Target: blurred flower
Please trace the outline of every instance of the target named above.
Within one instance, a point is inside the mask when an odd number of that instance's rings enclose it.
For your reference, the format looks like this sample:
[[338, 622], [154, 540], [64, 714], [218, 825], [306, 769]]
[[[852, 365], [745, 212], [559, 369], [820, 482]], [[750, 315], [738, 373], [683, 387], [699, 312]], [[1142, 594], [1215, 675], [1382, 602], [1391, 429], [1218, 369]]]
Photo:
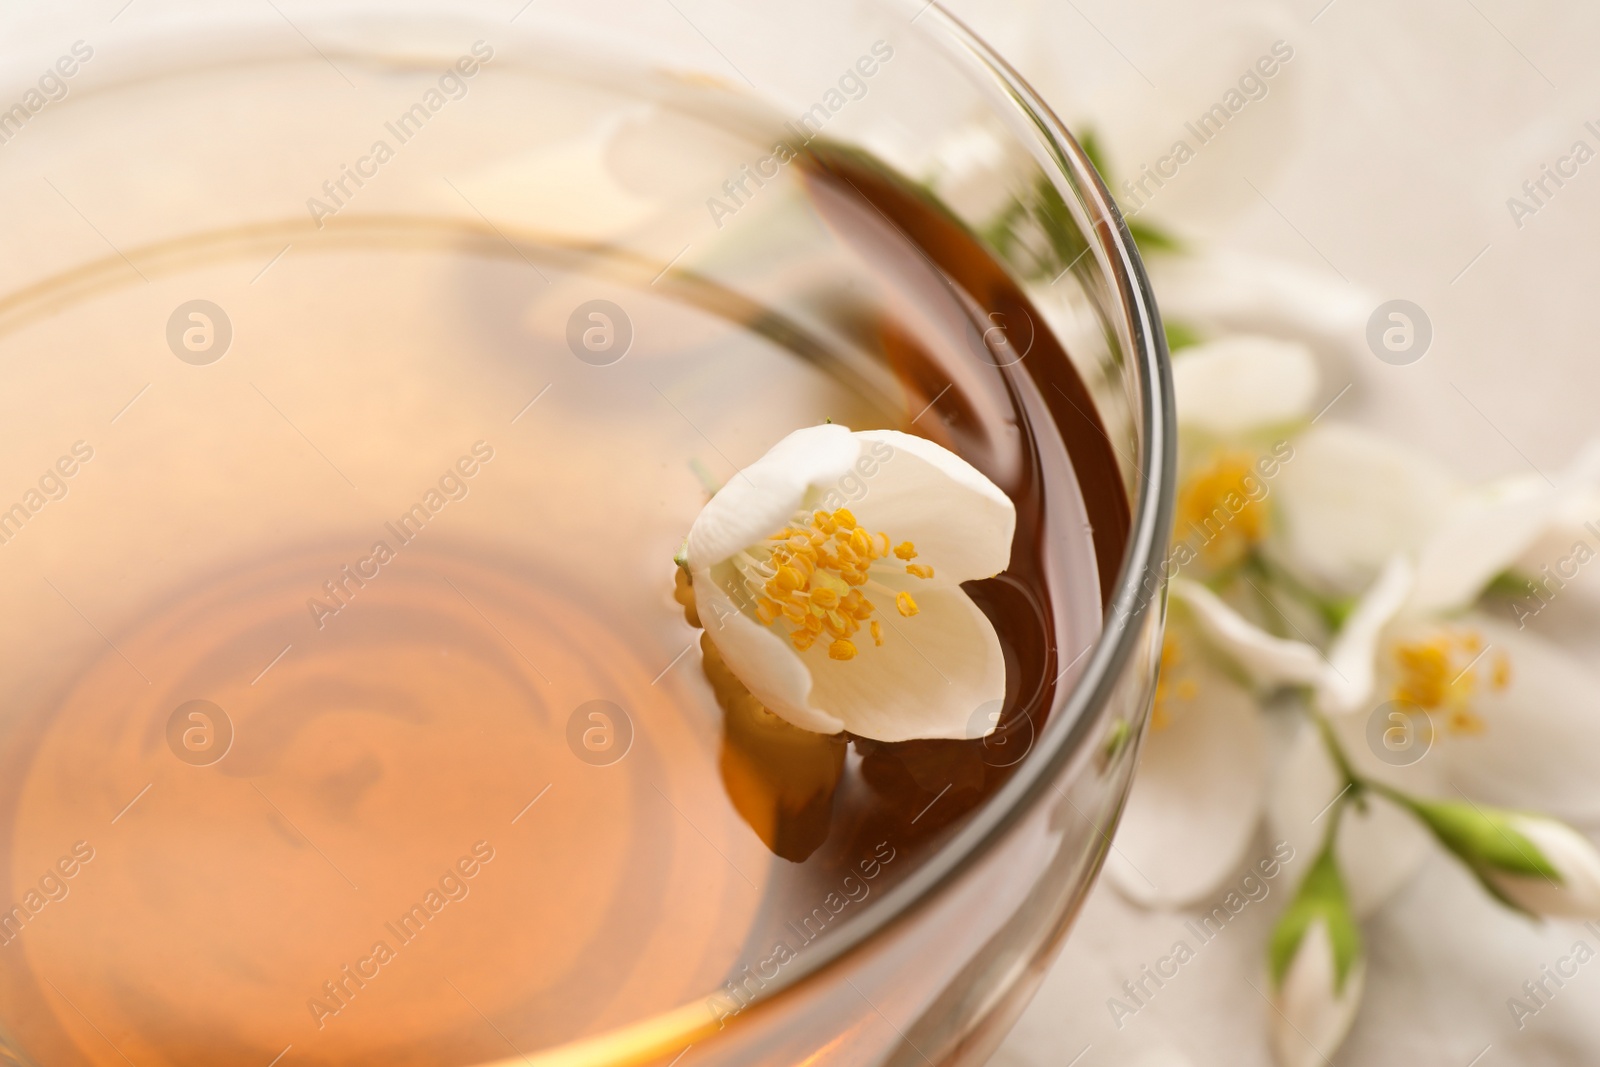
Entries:
[[1332, 849], [1326, 847], [1302, 882], [1296, 896], [1274, 928], [1269, 948], [1274, 1014], [1270, 1022], [1271, 1043], [1278, 1063], [1286, 1067], [1307, 1067], [1325, 1063], [1347, 1034], [1358, 1010], [1366, 976], [1359, 932], [1351, 913]]
[[1534, 915], [1583, 919], [1600, 919], [1600, 854], [1591, 843], [1566, 824], [1544, 817], [1484, 808], [1474, 804], [1403, 798], [1402, 802], [1426, 824], [1442, 844], [1465, 863], [1493, 895], [1512, 906]]
[[688, 535], [682, 561], [691, 574], [700, 619], [729, 669], [765, 707], [795, 726], [827, 735], [843, 731], [883, 741], [980, 736], [995, 725], [973, 711], [1005, 697], [1005, 663], [994, 628], [959, 583], [992, 576], [1007, 567], [1015, 524], [1015, 508], [1005, 494], [969, 464], [930, 441], [890, 430], [856, 432], [831, 424], [797, 430], [727, 482], [699, 514]]
[[[1316, 370], [1304, 346], [1258, 338], [1227, 338], [1184, 349], [1173, 361], [1180, 423], [1180, 481], [1169, 587], [1174, 607], [1152, 723], [1108, 874], [1126, 895], [1148, 905], [1180, 906], [1210, 894], [1238, 867], [1265, 811], [1275, 836], [1308, 849], [1316, 817], [1350, 785], [1350, 775], [1412, 795], [1438, 794], [1449, 780], [1482, 796], [1579, 820], [1600, 815], [1583, 766], [1556, 754], [1600, 748], [1600, 685], [1586, 667], [1548, 643], [1479, 614], [1461, 614], [1554, 523], [1592, 493], [1595, 462], [1588, 452], [1551, 484], [1522, 478], [1468, 488], [1431, 461], [1373, 432], [1335, 422], [1305, 425], [1316, 390]], [[1334, 846], [1354, 913], [1367, 915], [1416, 872], [1432, 836], [1406, 811], [1376, 796], [1351, 811]], [[1328, 717], [1328, 736], [1308, 723], [1273, 757], [1261, 712], [1280, 691], [1300, 692], [1308, 709]], [[1424, 739], [1412, 758], [1394, 758], [1370, 745], [1367, 718], [1385, 708], [1407, 737]]]
[[[1562, 754], [1594, 750], [1600, 743], [1600, 682], [1589, 668], [1545, 640], [1469, 610], [1495, 578], [1510, 568], [1574, 502], [1591, 492], [1595, 466], [1590, 451], [1553, 480], [1509, 479], [1479, 487], [1465, 487], [1427, 458], [1371, 432], [1333, 423], [1298, 439], [1296, 466], [1279, 482], [1280, 541], [1268, 547], [1310, 587], [1333, 599], [1367, 581], [1366, 591], [1328, 646], [1313, 698], [1363, 775], [1413, 793], [1437, 793], [1448, 782], [1478, 797], [1582, 820], [1600, 815], [1585, 768]], [[1359, 914], [1369, 913], [1410, 877], [1426, 854], [1427, 836], [1400, 812], [1380, 802], [1350, 818], [1338, 846]], [[1270, 795], [1274, 831], [1299, 844], [1309, 832], [1308, 820], [1346, 786], [1315, 731], [1307, 729], [1283, 760]], [[1425, 740], [1411, 761], [1387, 759], [1370, 744], [1367, 719], [1385, 708]]]
[[[1185, 577], [1171, 582], [1172, 595], [1194, 611], [1171, 618], [1162, 658], [1163, 672], [1138, 775], [1123, 816], [1116, 850], [1108, 861], [1108, 874], [1127, 895], [1146, 904], [1182, 904], [1213, 891], [1237, 866], [1255, 831], [1266, 790], [1266, 741], [1257, 696], [1228, 672], [1203, 639], [1207, 588]], [[1234, 573], [1252, 561], [1271, 530], [1270, 484], [1295, 453], [1289, 440], [1310, 414], [1317, 383], [1316, 367], [1304, 345], [1243, 336], [1186, 348], [1173, 364], [1180, 428], [1178, 514], [1167, 573], [1213, 577]], [[1304, 661], [1281, 682], [1310, 683], [1321, 666], [1314, 648], [1295, 646]], [[1277, 640], [1247, 623], [1241, 640]]]
[[[1148, 164], [1175, 153], [1189, 119], [1277, 33], [1284, 12], [1259, 3], [1232, 10], [1198, 47], [1206, 63], [1162, 64], [1175, 50], [1197, 54], [1192, 32], [1146, 34], [1137, 56], [1113, 55], [1079, 32], [1082, 13], [1033, 1], [982, 16], [983, 31], [1009, 19], [1009, 53], [1076, 133], [1114, 194], [1138, 187], [1124, 202], [1166, 324], [1178, 401], [1180, 462], [1175, 543], [1166, 568], [1173, 607], [1150, 727], [1107, 873], [1124, 894], [1148, 905], [1179, 906], [1205, 897], [1239, 869], [1265, 810], [1273, 838], [1321, 855], [1309, 870], [1290, 868], [1302, 884], [1272, 939], [1272, 1046], [1282, 1065], [1328, 1063], [1357, 1013], [1364, 970], [1355, 923], [1409, 879], [1437, 840], [1462, 861], [1501, 902], [1542, 915], [1592, 916], [1600, 872], [1594, 847], [1569, 825], [1600, 825], [1600, 795], [1583, 757], [1600, 750], [1600, 677], [1586, 661], [1479, 608], [1487, 590], [1517, 586], [1517, 622], [1525, 625], [1572, 574], [1600, 551], [1574, 544], [1600, 537], [1600, 448], [1587, 449], [1566, 472], [1469, 484], [1433, 458], [1375, 431], [1324, 417], [1343, 392], [1317, 397], [1316, 367], [1338, 384], [1359, 382], [1371, 364], [1364, 329], [1378, 298], [1333, 275], [1228, 246], [1240, 212], [1269, 213], [1273, 170], [1296, 156], [1284, 147], [1316, 128], [1298, 109], [1319, 86], [1312, 65], [1270, 83], [1275, 102], [1198, 147], [1207, 160], [1143, 185]], [[1280, 439], [1290, 449], [1262, 490], [1249, 482], [1251, 464]], [[1077, 250], [1060, 248], [1037, 272], [1049, 282]], [[1280, 709], [1294, 716], [1280, 732], [1263, 725]], [[1181, 72], [1149, 81], [1132, 64]], [[1432, 800], [1452, 787], [1470, 802]]]

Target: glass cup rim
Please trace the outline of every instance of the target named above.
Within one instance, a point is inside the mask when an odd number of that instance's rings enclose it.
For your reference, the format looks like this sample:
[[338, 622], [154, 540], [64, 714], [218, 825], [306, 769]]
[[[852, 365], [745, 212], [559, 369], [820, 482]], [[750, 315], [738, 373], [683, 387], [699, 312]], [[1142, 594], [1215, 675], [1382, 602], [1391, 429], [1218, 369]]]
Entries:
[[[1051, 716], [1064, 716], [1069, 726], [1040, 743], [1014, 774], [953, 837], [871, 909], [850, 920], [743, 1003], [742, 1017], [790, 993], [913, 915], [978, 862], [1025, 814], [1034, 809], [1065, 766], [1080, 756], [1098, 721], [1093, 711], [1105, 705], [1134, 656], [1148, 613], [1166, 611], [1160, 554], [1171, 536], [1176, 470], [1176, 416], [1170, 363], [1165, 334], [1146, 270], [1122, 214], [1086, 152], [1037, 93], [1005, 59], [938, 0], [868, 0], [911, 10], [930, 35], [944, 34], [956, 54], [966, 53], [979, 74], [994, 77], [1040, 135], [1054, 165], [1043, 170], [1064, 198], [1080, 193], [1091, 220], [1091, 247], [1096, 248], [1130, 338], [1129, 363], [1140, 386], [1137, 418], [1144, 446], [1137, 458], [1135, 491], [1124, 558], [1105, 609], [1102, 629], [1078, 683], [1056, 704]], [[715, 1028], [703, 1002], [693, 1001], [650, 1017], [524, 1057], [492, 1062], [481, 1067], [509, 1067], [522, 1061], [550, 1067], [646, 1062], [671, 1055]]]

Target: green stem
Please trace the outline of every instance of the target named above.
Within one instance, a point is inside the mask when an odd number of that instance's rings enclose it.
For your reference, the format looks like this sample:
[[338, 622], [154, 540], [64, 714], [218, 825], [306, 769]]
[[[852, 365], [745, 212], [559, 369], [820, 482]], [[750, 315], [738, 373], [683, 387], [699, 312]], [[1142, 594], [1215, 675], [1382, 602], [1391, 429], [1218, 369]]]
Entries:
[[1355, 770], [1344, 750], [1333, 731], [1331, 724], [1325, 716], [1314, 708], [1307, 707], [1306, 711], [1316, 726], [1326, 749], [1350, 789], [1358, 793], [1368, 788], [1385, 789], [1378, 784], [1370, 782]]
[[1256, 548], [1246, 560], [1251, 569], [1260, 577], [1315, 611], [1329, 629], [1335, 632], [1341, 628], [1350, 611], [1350, 604], [1330, 600], [1316, 593], [1291, 572], [1275, 563]]
[[1341, 819], [1346, 805], [1355, 799], [1360, 787], [1352, 780], [1332, 803], [1330, 815], [1323, 839], [1319, 857], [1328, 854], [1333, 849]]
[[1413, 815], [1420, 818], [1415, 800], [1404, 793], [1378, 780], [1366, 776], [1356, 771], [1333, 731], [1330, 721], [1316, 709], [1308, 706], [1304, 709], [1316, 726], [1325, 747], [1346, 784], [1337, 803], [1341, 810], [1344, 802], [1359, 799], [1364, 793], [1371, 792], [1384, 797]]
[[[1273, 584], [1273, 578], [1263, 565], [1258, 553], [1251, 551], [1233, 569], [1218, 576], [1221, 582], [1229, 582], [1242, 577], [1251, 587], [1251, 592], [1270, 608], [1275, 606], [1265, 590], [1248, 578], [1252, 575], [1267, 585]], [[1274, 636], [1287, 639], [1291, 636], [1281, 611], [1265, 613], [1260, 625]]]

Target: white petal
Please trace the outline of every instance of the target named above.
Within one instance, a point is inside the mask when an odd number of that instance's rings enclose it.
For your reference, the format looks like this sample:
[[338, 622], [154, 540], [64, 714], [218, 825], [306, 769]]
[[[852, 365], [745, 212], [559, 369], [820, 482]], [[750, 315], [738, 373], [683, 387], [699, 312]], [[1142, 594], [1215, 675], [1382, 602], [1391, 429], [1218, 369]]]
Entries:
[[1467, 620], [1489, 645], [1483, 664], [1502, 653], [1510, 659], [1510, 682], [1502, 691], [1480, 683], [1469, 705], [1486, 726], [1480, 735], [1444, 735], [1438, 745], [1452, 784], [1476, 800], [1508, 808], [1537, 810], [1579, 825], [1600, 824], [1600, 790], [1595, 789], [1594, 754], [1600, 751], [1600, 675], [1590, 666], [1531, 633], [1476, 615]]
[[[1382, 798], [1370, 797], [1364, 811], [1352, 805], [1344, 809], [1335, 853], [1353, 913], [1360, 919], [1372, 914], [1414, 876], [1430, 849], [1432, 837], [1413, 817]], [[1296, 860], [1287, 865], [1288, 877], [1285, 891], [1292, 894], [1320, 850], [1331, 814], [1329, 806], [1345, 787], [1315, 728], [1306, 724], [1276, 768], [1267, 807], [1272, 838], [1288, 842], [1294, 848]], [[1429, 767], [1421, 766], [1403, 782], [1393, 780], [1401, 776], [1374, 769], [1364, 756], [1363, 725], [1340, 723], [1337, 732], [1359, 771], [1412, 791], [1433, 792]]]
[[[732, 671], [769, 709], [797, 726], [829, 734], [844, 729], [881, 741], [982, 736], [994, 723], [980, 711], [1005, 697], [1005, 661], [993, 626], [957, 583], [998, 573], [1008, 564], [1016, 514], [1010, 499], [971, 465], [928, 441], [887, 430], [853, 435], [842, 426], [826, 425], [793, 432], [753, 465], [736, 474], [701, 512], [689, 534], [687, 551], [703, 624]], [[937, 579], [931, 582], [889, 572], [879, 581], [913, 589], [921, 611], [912, 619], [899, 618], [892, 599], [877, 604], [886, 643], [874, 648], [868, 630], [855, 638], [858, 655], [850, 661], [832, 660], [826, 638], [802, 653], [780, 632], [739, 611], [735, 600], [749, 602], [730, 557], [784, 526], [797, 510], [817, 506], [850, 506], [864, 525], [917, 543], [918, 561], [933, 566]], [[861, 478], [853, 494], [842, 481], [847, 472]]]
[[993, 624], [958, 585], [922, 581], [913, 587], [920, 612], [911, 618], [900, 617], [892, 605], [882, 605], [875, 617], [883, 623], [884, 645], [875, 647], [865, 630], [852, 639], [859, 652], [852, 661], [830, 660], [824, 639], [799, 656], [810, 670], [814, 685], [810, 697], [811, 707], [842, 722], [850, 732], [885, 742], [919, 738], [966, 738], [982, 736], [994, 727], [992, 718], [978, 713], [1006, 697], [1004, 658]]
[[1520, 877], [1493, 871], [1489, 876], [1505, 894], [1528, 910], [1538, 915], [1585, 920], [1600, 919], [1600, 856], [1592, 843], [1569, 827], [1548, 819], [1520, 817], [1512, 819], [1514, 828], [1524, 834], [1560, 875], [1559, 884], [1543, 877]]
[[1353, 593], [1365, 588], [1396, 553], [1415, 553], [1451, 507], [1459, 490], [1452, 475], [1429, 457], [1365, 429], [1334, 422], [1323, 422], [1293, 441], [1294, 456], [1283, 463], [1274, 490], [1279, 531], [1274, 534], [1273, 551], [1296, 571], [1336, 592]]
[[1312, 352], [1304, 344], [1254, 336], [1232, 336], [1185, 349], [1173, 360], [1173, 381], [1180, 426], [1229, 437], [1253, 430], [1288, 423], [1309, 416], [1318, 385], [1318, 373]]
[[708, 636], [717, 647], [727, 665], [756, 698], [777, 715], [796, 726], [822, 734], [836, 734], [846, 726], [840, 718], [812, 706], [813, 678], [791, 641], [742, 612], [708, 572], [696, 572], [693, 582], [697, 611]]
[[994, 483], [960, 457], [926, 439], [892, 430], [872, 430], [856, 433], [863, 461], [876, 461], [877, 472], [863, 477], [867, 488], [858, 501], [848, 504], [860, 522], [872, 532], [887, 531], [897, 544], [908, 539], [916, 545], [920, 561], [933, 565], [939, 579], [955, 583], [993, 576], [1008, 567], [1016, 519], [1014, 503]]
[[1515, 562], [1556, 521], [1562, 501], [1559, 495], [1545, 486], [1517, 486], [1515, 492], [1495, 491], [1493, 486], [1467, 495], [1442, 527], [1423, 546], [1419, 555], [1417, 587], [1412, 604], [1418, 612], [1442, 613], [1460, 609], [1473, 602], [1492, 579]]
[[1174, 907], [1196, 902], [1215, 892], [1238, 868], [1256, 832], [1265, 789], [1265, 740], [1261, 713], [1253, 698], [1223, 674], [1199, 660], [1184, 669], [1197, 684], [1193, 699], [1174, 709], [1167, 728], [1146, 732], [1138, 770], [1107, 863], [1107, 874], [1126, 896], [1148, 906]]
[[1275, 1010], [1270, 1019], [1273, 1050], [1279, 1067], [1321, 1067], [1328, 1063], [1349, 1030], [1360, 1005], [1365, 975], [1365, 961], [1358, 958], [1347, 975], [1343, 989], [1337, 992], [1333, 946], [1325, 923], [1317, 920], [1308, 928], [1280, 987], [1273, 995]]
[[1329, 651], [1325, 683], [1318, 694], [1318, 707], [1330, 714], [1346, 714], [1367, 708], [1374, 688], [1380, 641], [1385, 628], [1405, 603], [1413, 587], [1413, 569], [1403, 556], [1395, 556], [1348, 617]]
[[1361, 343], [1367, 318], [1379, 300], [1320, 271], [1306, 270], [1284, 260], [1213, 247], [1194, 255], [1163, 257], [1150, 265], [1164, 316], [1196, 325], [1210, 333], [1246, 332], [1306, 338], [1321, 347], [1338, 349], [1369, 357]]
[[1327, 670], [1325, 662], [1317, 649], [1303, 642], [1283, 639], [1267, 633], [1244, 618], [1203, 585], [1187, 579], [1173, 579], [1169, 584], [1170, 595], [1190, 607], [1200, 627], [1217, 647], [1244, 668], [1259, 685], [1266, 687], [1285, 685], [1322, 685]]
[[1573, 554], [1575, 545], [1581, 541], [1587, 544], [1591, 552], [1596, 551], [1600, 535], [1600, 492], [1575, 492], [1563, 501], [1542, 534], [1510, 566], [1513, 571], [1532, 576], [1540, 575], [1542, 568]]
[[1563, 526], [1575, 506], [1591, 503], [1600, 461], [1600, 445], [1591, 443], [1553, 485], [1538, 475], [1500, 481], [1466, 494], [1448, 519], [1423, 546], [1419, 557], [1417, 586], [1411, 605], [1420, 612], [1446, 612], [1460, 609], [1475, 601], [1489, 581], [1510, 567], [1550, 529]]
[[830, 424], [797, 429], [773, 446], [763, 457], [730, 478], [697, 517], [688, 534], [688, 556], [692, 568], [709, 568], [782, 528], [814, 489], [831, 489], [856, 461], [862, 445], [846, 427]]

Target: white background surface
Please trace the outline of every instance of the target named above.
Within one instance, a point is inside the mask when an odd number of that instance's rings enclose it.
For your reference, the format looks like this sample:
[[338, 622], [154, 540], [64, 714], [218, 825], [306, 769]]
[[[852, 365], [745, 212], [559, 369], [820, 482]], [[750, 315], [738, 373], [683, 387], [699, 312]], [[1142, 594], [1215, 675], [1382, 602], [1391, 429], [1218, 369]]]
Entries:
[[[1600, 280], [1600, 158], [1589, 163], [1518, 229], [1505, 202], [1580, 139], [1600, 149], [1585, 120], [1600, 122], [1600, 11], [1591, 5], [1483, 0], [1427, 0], [1401, 5], [1345, 0], [1273, 4], [1079, 0], [973, 1], [952, 6], [1017, 65], [1070, 125], [1095, 124], [1124, 176], [1165, 153], [1175, 138], [1279, 38], [1296, 50], [1263, 99], [1250, 104], [1156, 196], [1149, 211], [1184, 233], [1297, 263], [1377, 302], [1401, 296], [1423, 306], [1435, 327], [1431, 351], [1414, 366], [1391, 367], [1366, 354], [1358, 331], [1348, 338], [1344, 382], [1329, 369], [1325, 396], [1355, 383], [1334, 409], [1340, 418], [1370, 423], [1425, 448], [1470, 477], [1557, 470], [1599, 429], [1600, 372], [1593, 345]], [[1336, 1065], [1475, 1067], [1600, 1064], [1600, 961], [1591, 961], [1519, 1032], [1505, 1002], [1581, 938], [1600, 948], [1600, 936], [1563, 923], [1534, 927], [1491, 904], [1448, 860], [1435, 856], [1420, 877], [1365, 926], [1371, 960], [1364, 1007]], [[994, 1062], [1005, 1067], [1268, 1065], [1263, 970], [1263, 940], [1284, 899], [1281, 890], [1249, 908], [1118, 1030], [1106, 1001], [1186, 934], [1182, 916], [1139, 911], [1101, 881], [1046, 983]], [[1581, 649], [1573, 613], [1556, 622], [1557, 637]]]

